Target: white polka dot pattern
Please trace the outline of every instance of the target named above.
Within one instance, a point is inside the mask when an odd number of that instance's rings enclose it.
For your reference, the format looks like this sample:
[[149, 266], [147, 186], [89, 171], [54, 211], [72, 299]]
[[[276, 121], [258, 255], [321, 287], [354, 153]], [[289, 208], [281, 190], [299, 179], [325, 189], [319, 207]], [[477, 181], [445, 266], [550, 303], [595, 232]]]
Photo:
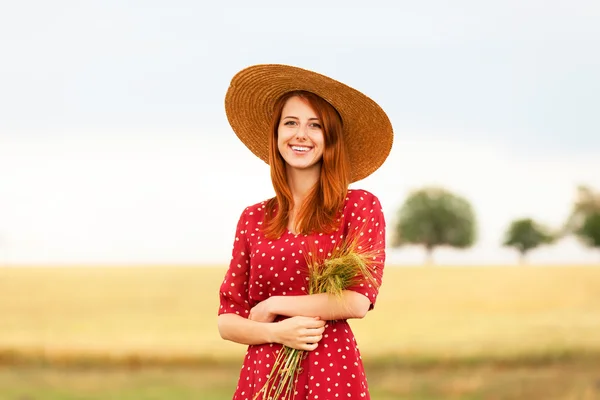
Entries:
[[[358, 236], [360, 248], [373, 253], [372, 273], [378, 284], [382, 282], [385, 259], [385, 222], [379, 200], [372, 194], [363, 190], [349, 190], [337, 230], [329, 234], [295, 235], [288, 231], [276, 240], [265, 239], [261, 231], [264, 215], [264, 202], [245, 208], [238, 222], [230, 265], [220, 289], [220, 307], [217, 314], [232, 313], [247, 317], [251, 307], [273, 295], [306, 295], [307, 265], [305, 257], [314, 253], [325, 258], [346, 236]], [[294, 399], [370, 399], [361, 357], [353, 334], [346, 320], [328, 321], [323, 338], [315, 351], [309, 352], [302, 366], [303, 371], [298, 378]], [[248, 347], [233, 400], [251, 400], [263, 385], [270, 370], [271, 363], [281, 346], [277, 344], [262, 344]], [[368, 297], [373, 309], [379, 288], [364, 280], [349, 288]]]

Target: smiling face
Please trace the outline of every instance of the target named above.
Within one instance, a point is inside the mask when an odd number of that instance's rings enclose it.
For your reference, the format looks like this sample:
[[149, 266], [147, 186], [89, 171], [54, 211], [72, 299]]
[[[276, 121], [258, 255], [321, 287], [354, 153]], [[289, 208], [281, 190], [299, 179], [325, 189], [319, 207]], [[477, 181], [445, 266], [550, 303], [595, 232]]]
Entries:
[[281, 155], [289, 167], [300, 170], [304, 170], [320, 168], [325, 143], [323, 131], [322, 122], [314, 110], [305, 99], [295, 96], [288, 99], [283, 108], [277, 131], [277, 143], [279, 151]]

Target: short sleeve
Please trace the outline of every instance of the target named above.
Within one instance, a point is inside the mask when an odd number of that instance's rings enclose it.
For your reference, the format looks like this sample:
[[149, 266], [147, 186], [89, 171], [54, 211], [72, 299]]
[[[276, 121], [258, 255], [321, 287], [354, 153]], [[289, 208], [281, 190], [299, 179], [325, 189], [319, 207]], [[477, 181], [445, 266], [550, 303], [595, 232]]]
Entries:
[[218, 311], [218, 315], [229, 313], [234, 313], [247, 318], [249, 314], [250, 308], [248, 300], [248, 288], [250, 261], [250, 257], [246, 232], [247, 232], [246, 209], [241, 215], [237, 225], [230, 264], [220, 288], [220, 306]]
[[364, 278], [360, 279], [353, 285], [346, 289], [355, 291], [364, 295], [371, 300], [371, 304], [370, 309], [373, 309], [382, 283], [386, 255], [385, 251], [386, 245], [386, 223], [381, 205], [377, 197], [370, 193], [365, 191], [356, 191], [347, 203], [345, 214], [347, 215], [345, 228], [347, 238], [357, 238], [358, 248], [359, 251], [365, 251], [370, 257], [369, 270], [376, 284]]

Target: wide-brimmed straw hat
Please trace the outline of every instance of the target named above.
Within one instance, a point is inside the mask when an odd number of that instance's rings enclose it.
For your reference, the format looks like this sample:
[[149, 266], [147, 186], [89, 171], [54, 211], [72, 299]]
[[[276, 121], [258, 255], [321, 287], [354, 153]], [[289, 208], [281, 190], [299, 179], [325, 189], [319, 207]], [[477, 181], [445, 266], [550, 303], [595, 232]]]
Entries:
[[239, 138], [254, 154], [267, 163], [269, 162], [269, 139], [272, 115], [276, 101], [287, 92], [301, 90], [316, 94], [331, 104], [341, 116], [345, 141], [351, 167], [351, 181], [355, 182], [368, 176], [380, 167], [389, 155], [393, 140], [393, 131], [389, 118], [377, 103], [359, 91], [333, 79], [315, 72], [287, 65], [266, 64], [252, 66], [242, 70], [233, 77], [225, 98], [225, 106], [227, 117], [232, 128]]

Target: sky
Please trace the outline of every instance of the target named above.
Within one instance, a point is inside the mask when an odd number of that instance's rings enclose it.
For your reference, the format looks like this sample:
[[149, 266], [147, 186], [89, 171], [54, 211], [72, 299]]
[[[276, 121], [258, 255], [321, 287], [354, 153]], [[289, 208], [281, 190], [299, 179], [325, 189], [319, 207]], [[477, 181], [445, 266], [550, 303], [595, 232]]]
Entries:
[[[509, 264], [517, 261], [515, 252], [500, 245], [505, 229], [514, 218], [531, 217], [554, 229], [566, 220], [580, 183], [600, 191], [600, 4], [596, 1], [415, 1], [358, 1], [307, 2], [290, 4], [281, 2], [117, 1], [3, 2], [0, 9], [0, 265], [56, 264], [227, 264], [236, 223], [244, 207], [273, 196], [268, 166], [252, 155], [236, 137], [227, 122], [222, 102], [233, 74], [252, 64], [281, 63], [314, 70], [350, 85], [376, 100], [389, 115], [395, 134], [392, 152], [378, 172], [351, 186], [368, 190], [380, 197], [391, 236], [397, 211], [410, 191], [429, 185], [440, 185], [470, 200], [477, 215], [479, 241], [467, 251], [440, 249], [434, 256], [440, 264]], [[536, 249], [530, 256], [530, 263], [599, 263], [600, 256], [569, 237], [552, 246]], [[421, 263], [424, 253], [418, 248], [388, 249], [388, 262], [400, 265]]]

